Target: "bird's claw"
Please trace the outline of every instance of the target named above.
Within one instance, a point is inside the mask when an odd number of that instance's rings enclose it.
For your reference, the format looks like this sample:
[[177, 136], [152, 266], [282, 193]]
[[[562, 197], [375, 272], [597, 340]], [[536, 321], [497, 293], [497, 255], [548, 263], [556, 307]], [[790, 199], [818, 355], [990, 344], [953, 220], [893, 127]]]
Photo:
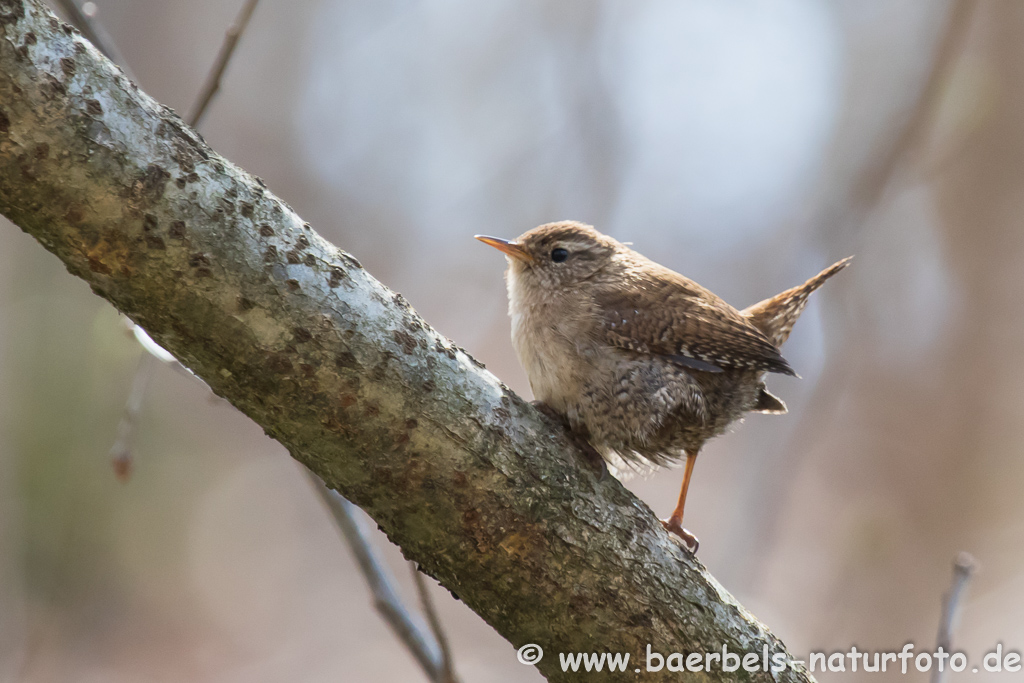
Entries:
[[534, 400], [530, 402], [533, 407], [546, 416], [555, 421], [563, 424], [567, 424], [565, 417], [556, 411], [547, 404], [538, 400]]
[[581, 450], [583, 450], [587, 462], [597, 471], [598, 481], [603, 482], [608, 478], [609, 472], [607, 463], [591, 444], [578, 440]]
[[568, 421], [565, 417], [543, 402], [534, 400], [530, 403], [542, 413], [554, 421], [562, 424], [578, 447], [583, 452], [586, 462], [597, 472], [598, 480], [603, 482], [608, 477], [609, 473], [606, 461], [586, 438], [572, 429]]
[[668, 531], [678, 537], [688, 552], [695, 555], [699, 547], [699, 541], [696, 536], [681, 526], [680, 521], [672, 518], [661, 520], [662, 526]]

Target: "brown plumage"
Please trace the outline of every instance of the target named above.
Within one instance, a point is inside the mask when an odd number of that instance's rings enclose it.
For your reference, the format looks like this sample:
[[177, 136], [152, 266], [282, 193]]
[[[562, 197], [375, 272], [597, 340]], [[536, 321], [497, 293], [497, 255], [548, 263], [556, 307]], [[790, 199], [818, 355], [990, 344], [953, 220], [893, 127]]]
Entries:
[[771, 343], [777, 347], [781, 346], [788, 338], [797, 319], [802, 312], [811, 294], [830, 278], [848, 265], [853, 257], [847, 257], [827, 268], [803, 284], [785, 291], [777, 295], [746, 308], [741, 313], [747, 320], [765, 334]]
[[507, 282], [513, 343], [537, 399], [565, 419], [573, 431], [587, 440], [607, 461], [664, 466], [686, 455], [686, 469], [679, 504], [664, 525], [696, 549], [696, 539], [681, 526], [683, 506], [694, 461], [703, 443], [749, 411], [785, 413], [785, 405], [765, 389], [764, 378], [768, 372], [796, 375], [779, 351], [812, 292], [850, 262], [846, 258], [800, 286], [740, 311], [688, 278], [654, 262], [587, 225], [568, 221], [541, 225], [512, 242], [478, 235], [479, 239], [508, 254]]

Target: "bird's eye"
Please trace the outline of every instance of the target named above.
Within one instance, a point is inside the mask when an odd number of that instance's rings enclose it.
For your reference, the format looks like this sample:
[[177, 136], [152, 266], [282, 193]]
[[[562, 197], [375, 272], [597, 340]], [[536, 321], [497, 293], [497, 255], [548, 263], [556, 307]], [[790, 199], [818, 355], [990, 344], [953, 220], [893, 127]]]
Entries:
[[553, 262], [560, 263], [566, 261], [569, 255], [569, 253], [566, 249], [562, 248], [554, 248], [551, 253], [551, 258]]

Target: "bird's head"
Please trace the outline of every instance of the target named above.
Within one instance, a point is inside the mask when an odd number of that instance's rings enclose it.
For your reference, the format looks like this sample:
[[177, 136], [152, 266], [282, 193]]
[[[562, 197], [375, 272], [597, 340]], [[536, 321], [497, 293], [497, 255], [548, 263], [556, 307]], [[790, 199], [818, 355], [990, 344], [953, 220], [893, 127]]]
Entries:
[[610, 265], [617, 252], [627, 249], [622, 244], [587, 225], [573, 221], [563, 221], [542, 225], [527, 232], [512, 241], [480, 235], [475, 238], [506, 253], [509, 264], [508, 275], [528, 287], [538, 287], [548, 289], [571, 287], [589, 279]]

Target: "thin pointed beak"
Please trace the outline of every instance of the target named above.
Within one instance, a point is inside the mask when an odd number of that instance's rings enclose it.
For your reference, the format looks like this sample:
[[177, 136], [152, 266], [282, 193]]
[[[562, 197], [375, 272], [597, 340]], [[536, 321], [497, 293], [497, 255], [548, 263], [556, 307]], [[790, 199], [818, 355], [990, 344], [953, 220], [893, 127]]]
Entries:
[[511, 257], [524, 262], [534, 262], [534, 257], [524, 250], [522, 246], [515, 242], [499, 238], [482, 235], [475, 235], [474, 238], [501, 251]]

